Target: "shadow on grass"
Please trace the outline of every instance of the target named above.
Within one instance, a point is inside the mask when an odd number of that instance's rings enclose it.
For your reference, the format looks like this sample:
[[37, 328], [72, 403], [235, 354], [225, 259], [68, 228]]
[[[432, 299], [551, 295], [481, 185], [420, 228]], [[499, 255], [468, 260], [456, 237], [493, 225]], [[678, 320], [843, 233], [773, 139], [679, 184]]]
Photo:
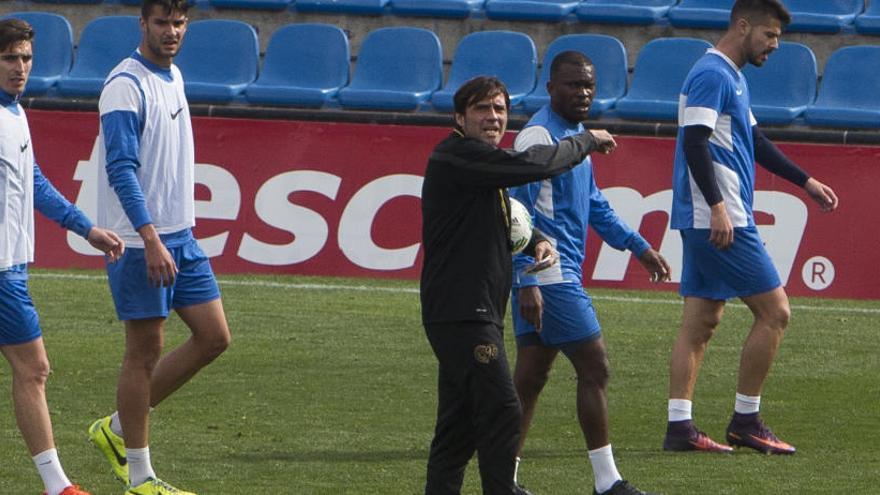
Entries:
[[[570, 459], [568, 458], [582, 459], [585, 454], [585, 450], [576, 448], [564, 449], [530, 449], [526, 448], [524, 451], [524, 457], [539, 459]], [[616, 455], [634, 458], [654, 458], [671, 457], [670, 452], [665, 452], [660, 449], [653, 450], [649, 449], [636, 449], [622, 448], [614, 450]]]
[[[270, 460], [295, 463], [328, 462], [345, 462], [386, 463], [390, 461], [418, 461], [427, 460], [428, 450], [373, 450], [369, 451], [317, 450], [270, 451], [264, 450], [232, 453], [228, 457], [239, 461], [257, 463]], [[543, 449], [533, 450], [529, 449], [526, 454], [530, 458], [556, 459], [575, 458], [582, 458], [584, 454], [583, 449]], [[626, 456], [643, 458], [660, 457], [667, 453], [657, 450], [625, 450]]]
[[427, 450], [384, 450], [362, 451], [308, 451], [298, 450], [285, 452], [260, 450], [249, 452], [236, 452], [229, 455], [230, 458], [244, 462], [261, 463], [271, 460], [286, 462], [301, 462], [305, 463], [318, 462], [367, 462], [386, 463], [390, 461], [403, 461], [426, 460], [428, 455]]

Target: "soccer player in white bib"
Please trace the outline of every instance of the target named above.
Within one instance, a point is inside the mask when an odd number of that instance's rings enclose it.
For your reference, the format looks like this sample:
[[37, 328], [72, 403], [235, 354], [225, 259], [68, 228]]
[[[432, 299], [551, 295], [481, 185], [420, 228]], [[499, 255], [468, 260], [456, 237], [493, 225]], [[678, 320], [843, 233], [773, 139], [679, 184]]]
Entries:
[[778, 45], [783, 28], [790, 22], [790, 15], [779, 0], [737, 0], [732, 9], [729, 27], [717, 45], [697, 61], [684, 82], [680, 100], [679, 125], [674, 164], [671, 227], [680, 230], [683, 243], [683, 265], [680, 292], [684, 299], [682, 322], [671, 356], [667, 430], [663, 448], [672, 451], [730, 452], [732, 447], [716, 442], [694, 426], [692, 411], [694, 388], [706, 348], [722, 317], [726, 300], [738, 296], [753, 313], [754, 322], [742, 348], [733, 415], [725, 434], [729, 445], [749, 447], [768, 454], [793, 454], [796, 448], [776, 437], [759, 417], [760, 394], [790, 317], [790, 305], [776, 270], [758, 234], [753, 214], [755, 163], [802, 188], [826, 213], [836, 208], [838, 200], [832, 189], [806, 174], [765, 137], [750, 110], [749, 89], [741, 69], [747, 63], [761, 67]]
[[63, 227], [83, 236], [94, 247], [104, 252], [111, 263], [117, 260], [124, 250], [124, 243], [115, 233], [94, 226], [84, 214], [60, 194], [42, 173], [34, 158], [34, 148], [25, 114], [18, 100], [25, 88], [33, 63], [32, 41], [35, 34], [30, 25], [19, 19], [0, 20], [0, 351], [10, 364], [12, 372], [14, 410], [20, 431], [44, 484], [46, 495], [89, 495], [71, 483], [61, 466], [55, 446], [45, 392], [45, 385], [50, 369], [37, 313], [29, 294], [27, 265], [34, 261], [34, 208]]
[[[190, 115], [181, 74], [172, 59], [180, 49], [188, 23], [186, 0], [144, 0], [141, 11], [142, 40], [136, 52], [116, 66], [106, 79], [99, 103], [101, 125], [98, 140], [100, 152], [98, 203], [98, 224], [116, 229], [130, 247], [117, 264], [107, 266], [109, 282], [118, 316], [125, 326], [125, 351], [117, 389], [117, 411], [92, 423], [88, 437], [104, 453], [116, 476], [128, 486], [127, 494], [149, 495], [186, 494], [157, 477], [150, 460], [149, 439], [149, 412], [227, 349], [231, 337], [215, 278], [208, 259], [193, 238], [194, 214], [194, 148]], [[191, 330], [190, 339], [161, 358], [165, 320], [172, 309]]]
[[[582, 269], [589, 226], [593, 228], [605, 242], [618, 249], [629, 249], [656, 281], [668, 280], [670, 269], [664, 258], [638, 233], [625, 224], [616, 214], [595, 182], [592, 161], [589, 155], [580, 166], [558, 176], [510, 189], [511, 196], [521, 201], [533, 215], [535, 225], [551, 242], [559, 253], [560, 262], [534, 274], [525, 271], [535, 260], [527, 255], [515, 256], [512, 311], [517, 347], [517, 354], [514, 380], [523, 411], [518, 453], [522, 451], [540, 393], [546, 383], [553, 364], [560, 351], [570, 360], [577, 375], [576, 404], [580, 426], [585, 439], [594, 476], [594, 493], [613, 495], [637, 495], [645, 493], [622, 478], [616, 467], [609, 438], [606, 394], [609, 366], [599, 323], [591, 300], [584, 290]], [[551, 102], [535, 113], [515, 140], [516, 151], [522, 151], [534, 145], [549, 144], [582, 132], [596, 89], [596, 70], [590, 59], [577, 50], [559, 53], [551, 62], [550, 77], [547, 87]]]

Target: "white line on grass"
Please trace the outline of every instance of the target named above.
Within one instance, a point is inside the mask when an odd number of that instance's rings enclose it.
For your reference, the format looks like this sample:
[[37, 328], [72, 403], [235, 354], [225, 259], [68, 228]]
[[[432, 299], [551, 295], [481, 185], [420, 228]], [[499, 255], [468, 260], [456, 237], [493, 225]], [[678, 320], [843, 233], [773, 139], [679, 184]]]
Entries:
[[[310, 283], [289, 283], [253, 280], [229, 280], [221, 277], [217, 279], [221, 285], [236, 286], [276, 288], [298, 290], [320, 290], [361, 291], [418, 294], [419, 288], [393, 287], [380, 287], [361, 285], [326, 284]], [[868, 314], [880, 314], [880, 308], [857, 308], [836, 306], [791, 305], [792, 310]], [[681, 299], [661, 299], [634, 297], [592, 295], [592, 300], [603, 301], [610, 301], [643, 304], [681, 305]], [[105, 276], [68, 273], [30, 273], [31, 277], [40, 278], [86, 280], [106, 280]], [[741, 308], [747, 308], [743, 303], [729, 303], [728, 307]]]

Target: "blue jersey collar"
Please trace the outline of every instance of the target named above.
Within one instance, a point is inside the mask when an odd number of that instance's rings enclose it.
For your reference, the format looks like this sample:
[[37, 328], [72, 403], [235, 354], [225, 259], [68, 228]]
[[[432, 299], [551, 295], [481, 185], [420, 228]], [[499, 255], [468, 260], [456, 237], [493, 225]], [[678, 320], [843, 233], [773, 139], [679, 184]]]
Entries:
[[141, 53], [138, 48], [132, 56], [134, 59], [138, 61], [148, 69], [159, 77], [166, 81], [173, 81], [173, 76], [170, 67], [162, 67], [146, 59]]
[[554, 111], [549, 103], [547, 107], [550, 118], [554, 123], [562, 129], [570, 131], [577, 133], [584, 132], [583, 124], [579, 122], [573, 123], [564, 118]]
[[16, 115], [18, 115], [18, 106], [20, 99], [21, 95], [12, 95], [4, 91], [0, 90], [0, 104]]
[[725, 54], [719, 50], [712, 48], [707, 49], [707, 53], [713, 54], [721, 58], [738, 73], [741, 71], [741, 68], [731, 59]]

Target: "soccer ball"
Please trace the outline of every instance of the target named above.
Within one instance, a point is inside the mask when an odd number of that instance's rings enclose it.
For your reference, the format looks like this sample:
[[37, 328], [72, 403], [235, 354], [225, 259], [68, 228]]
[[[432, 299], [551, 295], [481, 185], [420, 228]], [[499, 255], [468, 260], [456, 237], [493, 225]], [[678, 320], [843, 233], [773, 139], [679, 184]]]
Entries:
[[514, 198], [510, 198], [510, 238], [512, 249], [512, 254], [518, 254], [527, 246], [531, 238], [533, 228], [531, 215], [524, 205]]

